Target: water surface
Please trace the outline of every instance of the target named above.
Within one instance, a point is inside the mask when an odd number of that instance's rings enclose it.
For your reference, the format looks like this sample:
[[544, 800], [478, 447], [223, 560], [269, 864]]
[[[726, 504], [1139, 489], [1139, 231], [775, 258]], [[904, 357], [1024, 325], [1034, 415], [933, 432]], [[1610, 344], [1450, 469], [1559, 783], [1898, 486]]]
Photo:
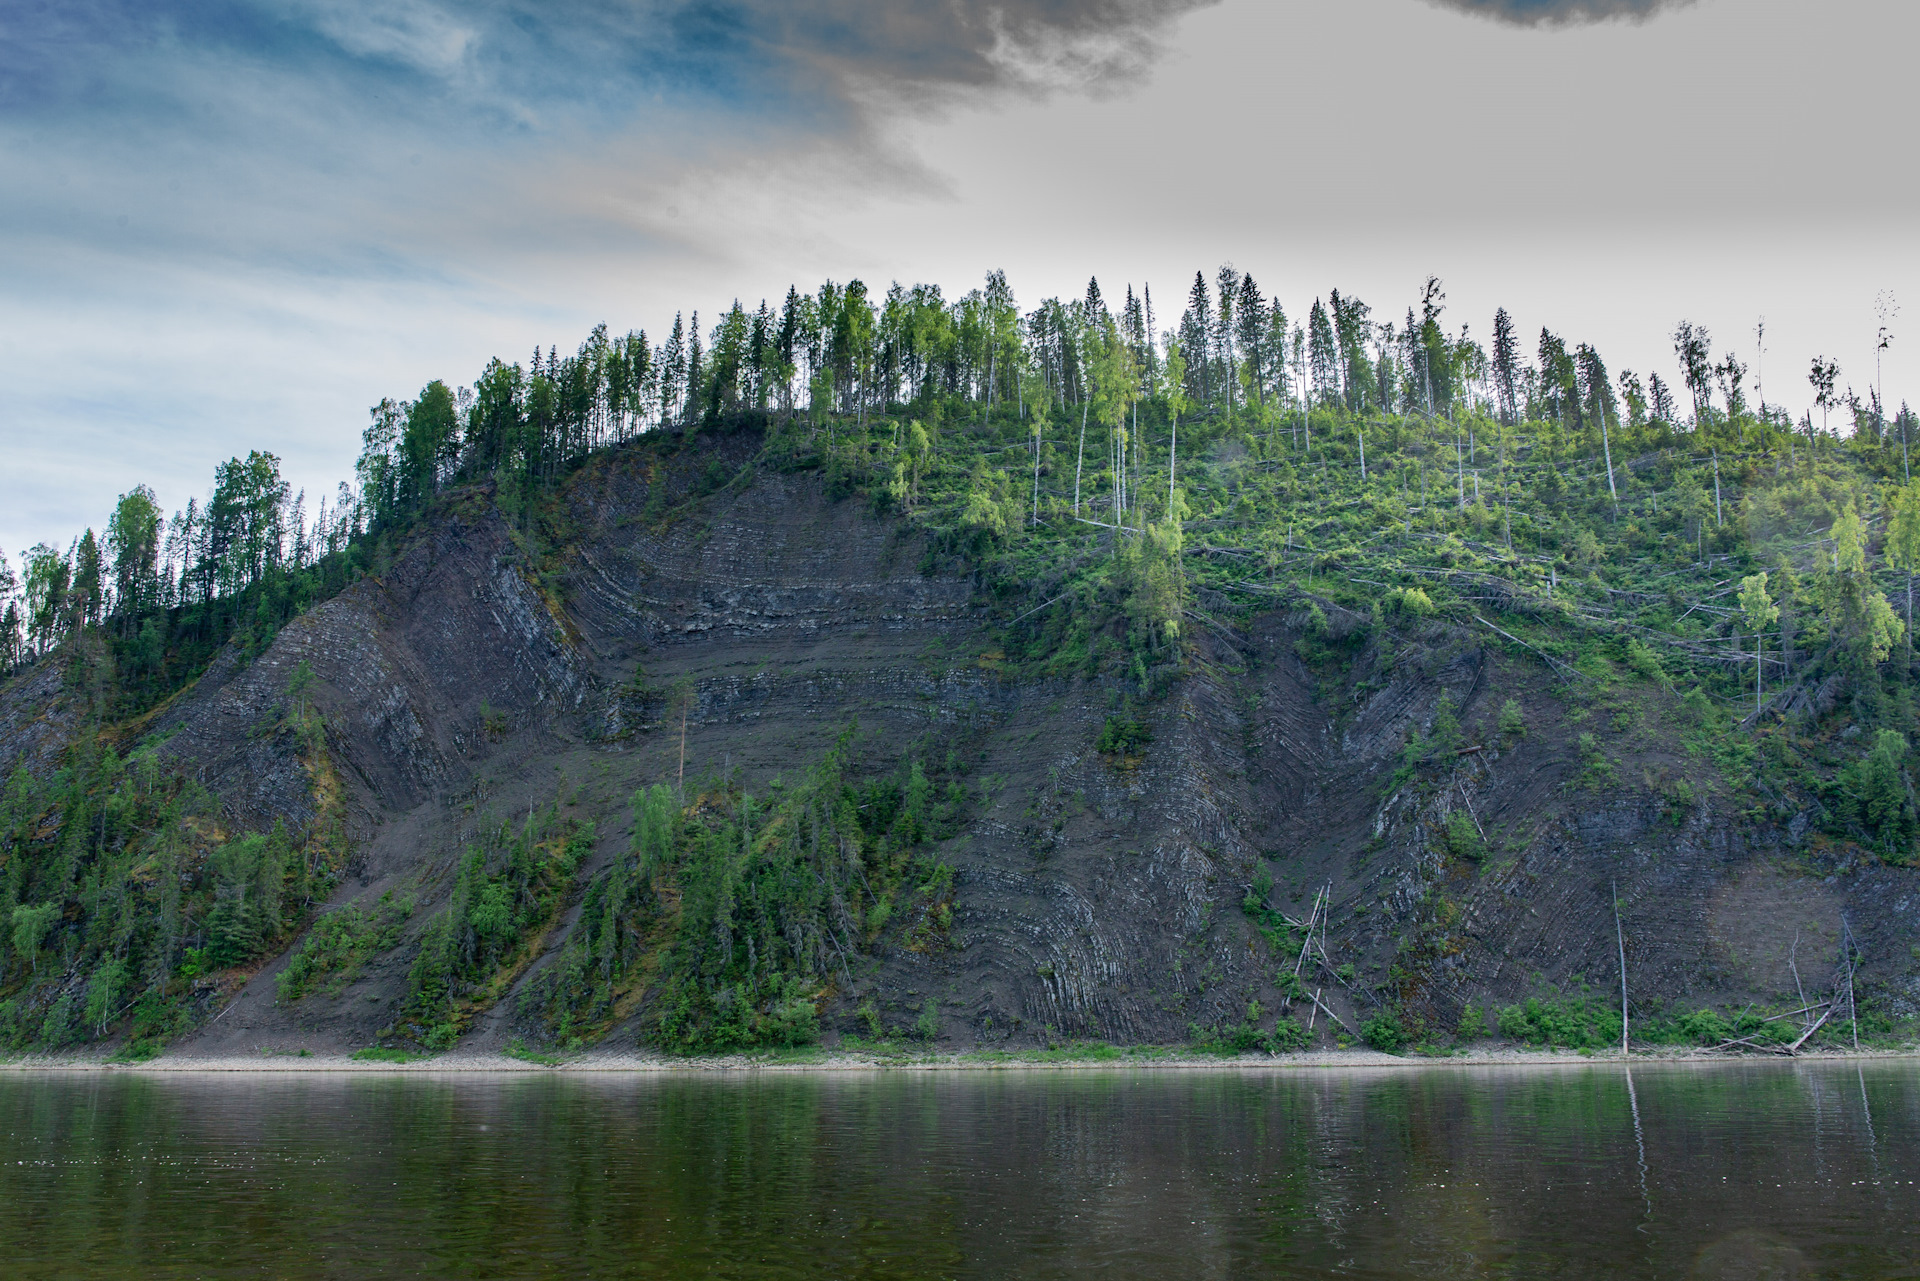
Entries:
[[1618, 1067], [936, 1073], [906, 1072], [706, 1075], [0, 1074], [0, 1274], [10, 1277], [702, 1276], [707, 1277], [1920, 1277], [1920, 1081], [1911, 1062]]

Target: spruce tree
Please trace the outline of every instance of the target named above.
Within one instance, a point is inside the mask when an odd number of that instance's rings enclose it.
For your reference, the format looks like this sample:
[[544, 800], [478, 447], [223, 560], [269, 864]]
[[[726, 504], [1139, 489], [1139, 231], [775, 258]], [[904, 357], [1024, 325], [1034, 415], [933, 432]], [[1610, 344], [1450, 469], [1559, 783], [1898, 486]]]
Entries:
[[1225, 395], [1227, 409], [1230, 414], [1234, 407], [1234, 386], [1237, 370], [1235, 309], [1240, 278], [1239, 273], [1228, 263], [1218, 269], [1216, 278], [1218, 290], [1214, 327], [1211, 337], [1219, 384]]
[[1186, 310], [1181, 323], [1180, 337], [1187, 364], [1188, 385], [1197, 392], [1196, 399], [1203, 405], [1211, 405], [1213, 395], [1213, 381], [1208, 356], [1214, 329], [1211, 297], [1203, 272], [1196, 271]]
[[1250, 272], [1241, 277], [1235, 308], [1235, 325], [1239, 349], [1248, 371], [1248, 380], [1258, 405], [1264, 406], [1266, 373], [1269, 357], [1268, 332], [1271, 318], [1267, 311], [1265, 299]]
[[1519, 404], [1518, 390], [1521, 372], [1520, 355], [1515, 327], [1509, 312], [1504, 307], [1497, 309], [1494, 320], [1493, 365], [1497, 409], [1501, 424], [1511, 426], [1518, 420]]
[[1308, 328], [1308, 343], [1313, 393], [1316, 400], [1323, 404], [1332, 403], [1340, 397], [1340, 363], [1338, 346], [1326, 307], [1321, 300], [1316, 299], [1310, 310]]

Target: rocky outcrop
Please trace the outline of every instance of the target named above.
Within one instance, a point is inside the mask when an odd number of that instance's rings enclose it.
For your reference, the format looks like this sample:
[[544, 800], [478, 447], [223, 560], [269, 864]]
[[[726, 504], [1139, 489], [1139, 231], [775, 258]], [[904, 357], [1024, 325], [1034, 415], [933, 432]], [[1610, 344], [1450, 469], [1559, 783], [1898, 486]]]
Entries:
[[[601, 455], [565, 491], [573, 534], [564, 547], [530, 548], [483, 492], [457, 496], [392, 564], [289, 625], [256, 661], [228, 654], [154, 726], [169, 758], [199, 774], [243, 825], [310, 822], [316, 801], [287, 712], [296, 671], [325, 720], [327, 748], [347, 786], [360, 855], [341, 901], [405, 886], [432, 903], [477, 827], [564, 793], [598, 823], [603, 857], [623, 844], [633, 790], [660, 779], [726, 775], [754, 787], [799, 774], [849, 734], [864, 769], [890, 770], [911, 754], [953, 762], [969, 793], [964, 829], [935, 853], [955, 870], [953, 929], [937, 949], [889, 948], [843, 976], [827, 1026], [853, 1030], [861, 1006], [895, 1027], [932, 1017], [949, 1043], [1026, 1043], [1049, 1036], [1161, 1042], [1277, 1009], [1294, 960], [1273, 955], [1242, 904], [1258, 884], [1275, 908], [1303, 921], [1325, 891], [1328, 969], [1302, 971], [1350, 1026], [1387, 998], [1435, 1029], [1451, 1030], [1466, 1006], [1617, 982], [1616, 899], [1635, 998], [1764, 998], [1831, 980], [1839, 929], [1850, 928], [1869, 958], [1862, 976], [1920, 1008], [1912, 955], [1920, 882], [1912, 871], [1809, 853], [1794, 830], [1734, 814], [1712, 785], [1711, 766], [1676, 749], [1682, 708], [1670, 695], [1563, 694], [1529, 656], [1508, 653], [1488, 634], [1405, 620], [1389, 624], [1279, 600], [1234, 631], [1216, 624], [1196, 636], [1190, 673], [1146, 707], [1152, 741], [1131, 758], [1095, 750], [1128, 690], [1100, 680], [1013, 681], [1001, 673], [989, 613], [964, 572], [936, 568], [910, 527], [828, 494], [819, 475], [753, 471], [754, 438], [695, 440], [682, 452], [636, 447]], [[339, 995], [276, 1008], [271, 965], [194, 1045], [209, 1053], [275, 1042], [365, 1044], [405, 980], [405, 945]], [[42, 769], [67, 727], [50, 667], [0, 690], [0, 754]], [[1406, 753], [1451, 722], [1460, 728], [1436, 754]], [[684, 724], [668, 711], [673, 690], [690, 692]], [[1525, 732], [1499, 724], [1511, 700]]]

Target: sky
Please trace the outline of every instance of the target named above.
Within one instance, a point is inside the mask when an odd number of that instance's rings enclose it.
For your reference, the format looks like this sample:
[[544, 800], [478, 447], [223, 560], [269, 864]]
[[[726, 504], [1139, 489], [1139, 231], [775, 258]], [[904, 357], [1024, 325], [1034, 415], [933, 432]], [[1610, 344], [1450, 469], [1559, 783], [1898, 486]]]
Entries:
[[939, 282], [953, 296], [1005, 268], [1020, 302], [1150, 285], [1162, 324], [1172, 324], [1194, 274], [1231, 261], [1297, 314], [1335, 287], [1398, 317], [1430, 273], [1445, 283], [1448, 323], [1486, 340], [1495, 308], [1599, 349], [1610, 365], [1677, 379], [1669, 334], [1684, 317], [1757, 369], [1768, 402], [1806, 409], [1810, 359], [1830, 354], [1861, 393], [1874, 383], [1879, 299], [1894, 305], [1881, 377], [1890, 406], [1920, 398], [1920, 169], [1910, 162], [1913, 107], [1900, 59], [1920, 38], [1920, 11], [1898, 0], [528, 0], [17, 0], [0, 10], [0, 533], [6, 554], [99, 527], [118, 493], [146, 482], [170, 511], [207, 492], [219, 460], [266, 448], [312, 497], [349, 477], [369, 405], [439, 379], [468, 384], [491, 356], [523, 361], [535, 345], [573, 349], [596, 323], [663, 334], [677, 311], [716, 312], [829, 280]]

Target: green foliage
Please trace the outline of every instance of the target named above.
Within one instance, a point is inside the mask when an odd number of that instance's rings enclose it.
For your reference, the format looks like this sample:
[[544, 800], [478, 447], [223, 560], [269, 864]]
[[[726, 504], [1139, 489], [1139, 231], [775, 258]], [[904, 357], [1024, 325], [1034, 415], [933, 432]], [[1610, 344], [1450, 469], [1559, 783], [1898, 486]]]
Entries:
[[1582, 787], [1597, 788], [1613, 785], [1618, 781], [1617, 764], [1614, 754], [1608, 751], [1593, 733], [1583, 731], [1578, 736], [1576, 742], [1581, 768], [1578, 781]]
[[193, 981], [213, 970], [242, 965], [274, 950], [333, 884], [333, 851], [311, 834], [298, 840], [281, 824], [265, 832], [222, 832], [210, 797], [192, 781], [164, 767], [149, 747], [123, 757], [98, 739], [85, 736], [68, 750], [59, 769], [38, 777], [19, 770], [0, 793], [0, 994], [13, 1002], [12, 1044], [68, 1044], [106, 1038], [126, 1024], [133, 1039], [159, 1044], [208, 1011], [206, 1001], [192, 999]]
[[350, 1057], [357, 1061], [382, 1063], [403, 1064], [420, 1060], [430, 1056], [421, 1053], [400, 1048], [376, 1045], [362, 1048], [354, 1052]]
[[1267, 1048], [1274, 1054], [1305, 1051], [1311, 1044], [1311, 1035], [1305, 1027], [1295, 1019], [1287, 1017], [1278, 1018], [1267, 1039]]
[[1454, 857], [1473, 863], [1481, 862], [1486, 856], [1485, 842], [1470, 815], [1462, 811], [1455, 811], [1447, 817], [1443, 838], [1445, 851]]
[[1135, 757], [1143, 754], [1147, 744], [1151, 742], [1153, 736], [1149, 726], [1145, 721], [1114, 716], [1107, 718], [1101, 735], [1096, 744], [1096, 750], [1103, 754], [1125, 757]]
[[1451, 758], [1460, 744], [1461, 730], [1455, 705], [1450, 692], [1443, 692], [1437, 702], [1429, 733], [1424, 734], [1416, 727], [1402, 751], [1400, 767], [1390, 779], [1388, 790], [1395, 790], [1417, 774], [1421, 767]]
[[1903, 735], [1889, 728], [1877, 731], [1872, 748], [1862, 758], [1840, 769], [1831, 792], [1835, 816], [1843, 823], [1863, 828], [1877, 849], [1894, 862], [1911, 858], [1920, 829], [1920, 815], [1916, 815], [1913, 784], [1905, 767], [1909, 747]]
[[[676, 518], [771, 467], [898, 514], [920, 539], [928, 571], [967, 575], [1001, 611], [995, 670], [1111, 681], [1148, 700], [1194, 664], [1223, 662], [1257, 611], [1280, 608], [1305, 625], [1298, 651], [1322, 680], [1393, 660], [1391, 632], [1350, 624], [1369, 615], [1449, 620], [1418, 632], [1504, 647], [1508, 662], [1541, 665], [1583, 711], [1626, 670], [1687, 697], [1650, 704], [1738, 803], [1815, 812], [1829, 833], [1907, 861], [1919, 839], [1906, 746], [1920, 731], [1896, 596], [1920, 558], [1920, 486], [1903, 485], [1898, 442], [1872, 429], [1843, 440], [1696, 390], [1695, 422], [1624, 378], [1622, 419], [1597, 354], [1543, 334], [1535, 377], [1511, 367], [1490, 401], [1476, 398], [1485, 353], [1442, 326], [1438, 282], [1425, 291], [1403, 346], [1366, 350], [1366, 306], [1349, 297], [1308, 319], [1315, 361], [1303, 386], [1273, 333], [1254, 326], [1228, 357], [1197, 312], [1162, 349], [1134, 325], [1052, 299], [1023, 317], [1002, 278], [962, 300], [925, 288], [879, 297], [857, 281], [792, 296], [780, 316], [728, 312], [710, 334], [590, 336], [575, 355], [488, 365], [465, 400], [441, 380], [372, 411], [353, 500], [319, 525], [298, 519], [275, 457], [258, 451], [220, 464], [210, 498], [165, 520], [151, 490], [123, 494], [102, 529], [27, 553], [19, 580], [0, 570], [0, 673], [54, 660], [104, 736], [77, 745], [54, 771], [9, 780], [0, 802], [0, 986], [15, 1042], [92, 1038], [128, 1019], [165, 1037], [207, 1008], [191, 987], [280, 946], [331, 886], [338, 853], [308, 833], [225, 830], [209, 800], [146, 753], [105, 746], [222, 652], [257, 656], [290, 617], [395, 560], [421, 518], [495, 507], [536, 569], [562, 583], [568, 477], [584, 467], [636, 465], [650, 480], [648, 519]], [[564, 1043], [640, 1008], [662, 1042], [694, 1048], [804, 1040], [822, 993], [882, 936], [908, 948], [946, 947], [952, 886], [919, 851], [946, 831], [955, 803], [917, 763], [884, 780], [831, 779], [767, 801], [724, 793], [685, 813], [665, 789], [637, 800], [633, 848], [584, 886], [550, 843], [529, 872], [497, 841], [459, 867], [455, 908], [421, 932], [408, 1035], [444, 1040], [516, 970], [561, 896], [578, 892], [584, 926], [531, 989], [527, 1018]], [[288, 1000], [349, 974], [372, 926], [342, 918], [314, 931], [289, 969]], [[1465, 739], [1450, 703], [1406, 747], [1393, 787], [1448, 763]], [[291, 668], [282, 723], [312, 756], [325, 753], [309, 666]], [[1128, 706], [1102, 729], [1100, 750], [1124, 759], [1142, 751], [1151, 717]], [[1615, 783], [1619, 744], [1576, 735], [1585, 786]], [[1259, 891], [1242, 908], [1276, 947], [1287, 936]], [[1783, 710], [1747, 727], [1757, 668]], [[1509, 743], [1528, 732], [1518, 701], [1507, 699], [1496, 724]], [[1455, 814], [1440, 840], [1461, 858], [1477, 849]], [[1620, 459], [1618, 503], [1607, 487], [1599, 426]], [[1694, 794], [1683, 779], [1665, 788], [1677, 822]]]
[[335, 996], [355, 977], [366, 960], [375, 953], [389, 951], [400, 943], [402, 928], [415, 909], [412, 896], [396, 897], [388, 890], [371, 909], [364, 912], [358, 903], [350, 903], [317, 919], [276, 980], [277, 999], [282, 1003], [293, 1003], [317, 988]]
[[[1436, 606], [1424, 590], [1418, 587], [1390, 589], [1385, 599], [1387, 611], [1418, 618], [1432, 616], [1436, 611]], [[1324, 625], [1324, 613], [1321, 617]]]
[[276, 945], [287, 925], [283, 909], [292, 852], [291, 841], [283, 825], [278, 823], [270, 834], [249, 833], [220, 845], [209, 860], [214, 874], [214, 899], [207, 923], [209, 962], [217, 968], [229, 968]]
[[[555, 1045], [595, 1039], [624, 1009], [641, 1008], [651, 1037], [666, 1049], [693, 1052], [805, 1045], [817, 1039], [819, 1005], [865, 949], [890, 930], [909, 950], [940, 950], [952, 923], [953, 868], [918, 856], [919, 848], [954, 832], [965, 791], [940, 788], [917, 758], [893, 774], [857, 780], [846, 771], [844, 739], [800, 785], [779, 788], [764, 799], [732, 790], [708, 793], [683, 814], [661, 786], [636, 796], [633, 850], [586, 885], [579, 922], [563, 955], [528, 986], [520, 1011]], [[923, 1037], [937, 1031], [937, 1012], [923, 1008], [914, 1027]], [[881, 1039], [877, 1009], [868, 1010], [875, 1040]], [[665, 913], [663, 893], [677, 901], [678, 913]]]
[[1264, 1013], [1257, 1000], [1249, 1003], [1244, 1022], [1204, 1027], [1195, 1023], [1189, 1030], [1190, 1046], [1194, 1052], [1229, 1056], [1255, 1052], [1274, 1054], [1297, 1052], [1306, 1049], [1311, 1041], [1310, 1035], [1297, 1020], [1284, 1016], [1277, 1018], [1271, 1031], [1262, 1031], [1259, 1026]]
[[1362, 1023], [1360, 1031], [1363, 1040], [1374, 1049], [1391, 1054], [1396, 1053], [1408, 1043], [1409, 1036], [1398, 1015], [1390, 1009], [1381, 1009]]
[[1672, 680], [1659, 656], [1637, 639], [1628, 637], [1624, 647], [1629, 668], [1643, 678], [1665, 689], [1672, 689]]
[[1531, 997], [1523, 1003], [1500, 1008], [1496, 1016], [1500, 1034], [1509, 1039], [1536, 1046], [1554, 1046], [1579, 1049], [1618, 1045], [1621, 1033], [1620, 1011], [1592, 997]]
[[1469, 1001], [1463, 1005], [1458, 1024], [1457, 1035], [1461, 1040], [1470, 1040], [1484, 1037], [1487, 1033], [1487, 1012], [1476, 1003]]
[[[1294, 950], [1295, 931], [1282, 914], [1270, 902], [1274, 878], [1270, 869], [1262, 865], [1242, 902], [1242, 911], [1254, 924], [1276, 955], [1284, 955]], [[1298, 980], [1289, 972], [1286, 976], [1298, 988]]]
[[523, 1038], [513, 1037], [503, 1051], [506, 1056], [524, 1061], [536, 1063], [546, 1066], [557, 1066], [564, 1061], [561, 1056], [539, 1052], [527, 1046]]
[[532, 810], [518, 826], [503, 819], [461, 859], [448, 907], [427, 923], [409, 971], [408, 994], [400, 1018], [383, 1036], [407, 1036], [434, 1049], [449, 1048], [474, 1013], [489, 1006], [538, 952], [540, 939], [553, 923], [574, 882], [574, 871], [593, 846], [594, 828], [565, 815], [557, 798], [548, 808]]
[[[1751, 1042], [1760, 1048], [1788, 1045], [1800, 1037], [1804, 1025], [1799, 1018], [1770, 1015], [1767, 1010], [1749, 1005], [1736, 1013], [1724, 1013], [1707, 1007], [1691, 1010], [1666, 1010], [1636, 1018], [1632, 1037], [1636, 1044], [1661, 1044], [1715, 1047], [1736, 1039]], [[1834, 1043], [1828, 1038], [1845, 1036], [1845, 1024], [1836, 1019], [1815, 1037], [1815, 1043]], [[1863, 1001], [1862, 1024], [1863, 1033], [1871, 1019]]]

